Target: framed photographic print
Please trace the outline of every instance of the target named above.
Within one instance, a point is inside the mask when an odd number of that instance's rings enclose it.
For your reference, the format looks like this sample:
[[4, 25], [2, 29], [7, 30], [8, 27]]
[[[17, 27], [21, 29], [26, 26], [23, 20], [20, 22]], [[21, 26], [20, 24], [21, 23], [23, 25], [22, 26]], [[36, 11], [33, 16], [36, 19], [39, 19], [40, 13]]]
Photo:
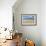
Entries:
[[29, 26], [33, 26], [37, 25], [37, 14], [21, 14], [21, 25]]

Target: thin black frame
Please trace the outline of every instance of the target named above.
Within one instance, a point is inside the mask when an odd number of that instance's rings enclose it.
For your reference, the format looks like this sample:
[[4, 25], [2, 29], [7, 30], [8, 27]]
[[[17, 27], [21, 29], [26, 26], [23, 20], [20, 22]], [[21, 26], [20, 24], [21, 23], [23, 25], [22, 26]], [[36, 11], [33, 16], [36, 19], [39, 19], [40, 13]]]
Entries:
[[[37, 24], [37, 14], [21, 14], [21, 25], [24, 26], [36, 26]], [[35, 24], [25, 25], [27, 24], [22, 24], [22, 17], [27, 15], [36, 17], [35, 18], [35, 22], [36, 20]]]

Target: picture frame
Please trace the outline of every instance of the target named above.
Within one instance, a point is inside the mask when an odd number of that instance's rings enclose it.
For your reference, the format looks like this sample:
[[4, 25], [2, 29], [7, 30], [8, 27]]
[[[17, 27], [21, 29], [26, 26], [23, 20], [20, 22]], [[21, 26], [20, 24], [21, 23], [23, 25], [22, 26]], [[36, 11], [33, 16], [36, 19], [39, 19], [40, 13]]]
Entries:
[[36, 26], [37, 24], [37, 14], [21, 14], [21, 25], [26, 26]]

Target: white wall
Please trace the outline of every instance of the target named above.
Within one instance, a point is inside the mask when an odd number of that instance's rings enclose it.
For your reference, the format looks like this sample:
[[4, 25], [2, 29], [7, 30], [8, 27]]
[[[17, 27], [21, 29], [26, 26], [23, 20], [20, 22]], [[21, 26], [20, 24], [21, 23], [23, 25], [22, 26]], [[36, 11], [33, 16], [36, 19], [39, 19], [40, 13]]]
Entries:
[[[15, 29], [17, 29], [18, 31], [23, 32], [24, 35], [25, 36], [27, 37], [27, 35], [26, 34], [28, 34], [29, 37], [28, 38], [30, 37], [31, 39], [34, 38], [33, 40], [34, 40], [38, 43], [36, 43], [37, 44], [37, 46], [39, 46], [39, 43], [43, 45], [40, 45], [40, 46], [46, 46], [46, 0], [23, 0], [23, 2], [21, 3], [21, 5], [19, 5], [19, 6], [17, 5], [17, 8], [15, 7], [16, 5], [14, 5], [14, 8], [15, 10], [14, 10], [15, 12], [14, 12], [14, 15], [15, 15], [15, 22], [14, 23], [15, 23]], [[34, 14], [35, 13], [37, 14], [37, 26], [34, 26], [34, 27], [33, 26], [21, 26], [21, 14]], [[39, 34], [37, 35], [37, 34]], [[31, 35], [29, 36], [29, 35]], [[19, 7], [19, 8], [18, 8]], [[16, 8], [16, 9], [15, 8]], [[31, 36], [31, 37], [30, 36]], [[41, 40], [40, 40], [41, 39]], [[41, 43], [40, 42], [41, 42]]]
[[42, 42], [42, 46], [46, 46], [46, 0], [42, 0], [41, 3], [41, 34]]
[[[15, 30], [19, 30], [18, 31], [23, 33], [24, 38], [28, 37], [26, 38], [31, 39], [35, 41], [36, 45], [37, 46], [41, 46], [41, 19], [40, 21], [41, 17], [41, 13], [40, 15], [41, 7], [41, 3], [40, 2], [42, 1], [38, 0], [23, 0], [23, 2], [15, 9], [14, 10], [15, 22], [14, 21], [15, 25]], [[21, 14], [37, 14], [37, 25], [35, 26], [22, 26], [21, 23]], [[14, 4], [14, 6], [15, 6], [15, 5]]]
[[16, 1], [17, 0], [0, 0], [0, 27], [6, 27], [10, 29], [12, 28], [12, 7]]

